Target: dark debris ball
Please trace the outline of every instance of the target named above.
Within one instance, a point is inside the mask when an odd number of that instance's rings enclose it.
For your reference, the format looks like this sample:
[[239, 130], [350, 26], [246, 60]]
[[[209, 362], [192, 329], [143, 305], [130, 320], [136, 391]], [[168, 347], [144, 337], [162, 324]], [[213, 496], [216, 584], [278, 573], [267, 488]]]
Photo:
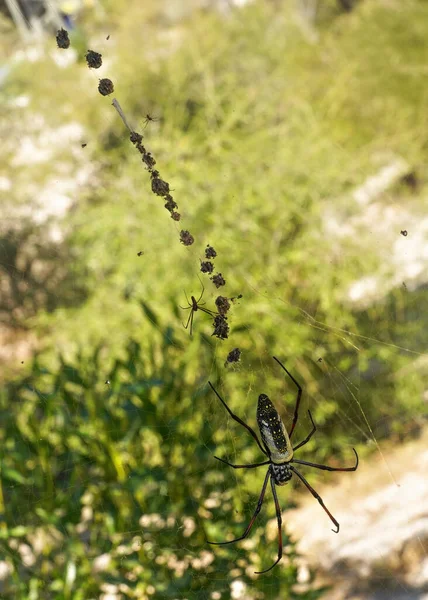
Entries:
[[153, 176], [151, 185], [153, 193], [159, 196], [166, 196], [169, 192], [170, 188], [168, 183], [158, 177], [154, 177]]
[[68, 49], [70, 45], [70, 41], [69, 39], [68, 32], [62, 28], [61, 29], [57, 31], [56, 39], [58, 47], [64, 49]]
[[167, 210], [171, 212], [178, 207], [177, 203], [173, 200], [173, 197], [169, 194], [168, 193], [165, 197], [166, 202], [165, 205], [164, 205]]
[[134, 131], [130, 133], [130, 141], [134, 144], [141, 144], [142, 140], [143, 140], [143, 136], [137, 132]]
[[156, 161], [150, 152], [146, 152], [143, 156], [142, 159], [143, 161], [151, 171], [152, 167], [153, 168], [156, 163]]
[[106, 96], [112, 94], [114, 90], [114, 86], [112, 81], [110, 79], [104, 78], [99, 81], [98, 89], [101, 95]]
[[214, 319], [214, 331], [212, 335], [220, 339], [227, 339], [229, 332], [229, 326], [227, 321], [227, 317], [220, 315], [216, 315]]
[[221, 273], [217, 273], [219, 274], [214, 275], [211, 279], [216, 287], [218, 288], [223, 286], [227, 283], [226, 282]]
[[241, 350], [238, 348], [234, 348], [228, 355], [226, 361], [226, 363], [235, 363], [240, 361], [241, 355]]
[[231, 305], [228, 298], [223, 296], [218, 296], [215, 301], [216, 306], [218, 311], [220, 315], [226, 315], [227, 313], [230, 309]]
[[201, 261], [201, 269], [200, 267], [201, 272], [205, 273], [209, 273], [209, 274], [213, 273], [214, 269], [214, 266], [212, 262], [208, 261]]
[[189, 246], [193, 244], [194, 242], [194, 238], [190, 233], [190, 232], [186, 230], [182, 230], [180, 233], [180, 242], [184, 244], [185, 246]]
[[178, 221], [182, 218], [181, 217], [180, 213], [173, 211], [171, 214], [171, 218], [176, 221]]
[[217, 255], [217, 253], [214, 248], [209, 245], [208, 244], [205, 250], [205, 256], [207, 259], [211, 259], [216, 257]]
[[87, 62], [88, 67], [91, 68], [97, 69], [101, 67], [102, 63], [102, 56], [100, 53], [90, 50], [88, 50], [85, 57]]

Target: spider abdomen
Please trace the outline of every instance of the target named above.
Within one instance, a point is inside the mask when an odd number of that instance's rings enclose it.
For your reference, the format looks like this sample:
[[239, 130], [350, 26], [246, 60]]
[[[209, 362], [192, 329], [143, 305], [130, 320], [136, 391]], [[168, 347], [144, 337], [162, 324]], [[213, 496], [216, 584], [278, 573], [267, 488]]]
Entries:
[[272, 463], [271, 467], [272, 475], [276, 485], [282, 486], [286, 484], [290, 480], [292, 476], [292, 472], [289, 467], [287, 463], [277, 465]]
[[293, 457], [293, 449], [287, 432], [280, 416], [267, 395], [261, 394], [258, 399], [257, 416], [257, 421], [262, 439], [269, 453], [271, 460], [275, 463], [280, 464], [290, 462]]

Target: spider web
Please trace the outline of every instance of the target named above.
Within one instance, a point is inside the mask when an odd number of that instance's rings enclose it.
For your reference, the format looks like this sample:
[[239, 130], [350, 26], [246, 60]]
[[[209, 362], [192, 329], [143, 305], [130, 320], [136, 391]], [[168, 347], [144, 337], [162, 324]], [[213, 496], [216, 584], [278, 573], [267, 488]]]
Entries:
[[[410, 476], [404, 455], [379, 441], [376, 432], [378, 428], [382, 430], [382, 421], [372, 423], [364, 409], [364, 399], [360, 397], [358, 381], [361, 373], [351, 379], [329, 359], [323, 361], [333, 398], [339, 398], [340, 409], [335, 414], [339, 428], [346, 432], [350, 445], [375, 447], [374, 456], [360, 459], [360, 470], [366, 468], [371, 473], [355, 484], [350, 481], [341, 486], [336, 475], [337, 492], [317, 478], [324, 500], [341, 523], [341, 540], [337, 543], [331, 537], [328, 519], [309, 495], [302, 513], [284, 510], [283, 515], [286, 530], [304, 537], [298, 547], [311, 558], [307, 562], [304, 558], [300, 564], [299, 581], [306, 582], [309, 568], [320, 563], [325, 573], [338, 572], [337, 594], [351, 594], [355, 585], [354, 594], [361, 593], [356, 582], [368, 568], [365, 562], [382, 564], [381, 571], [372, 565], [370, 579], [372, 587], [370, 598], [419, 598], [419, 591], [410, 578], [403, 579], [391, 565], [399, 546], [417, 546], [424, 557], [426, 553], [420, 508], [425, 493], [421, 484], [422, 470], [418, 468]], [[263, 479], [260, 468], [258, 478], [245, 471], [231, 471], [229, 478], [232, 482], [234, 502], [245, 516], [237, 526], [228, 522], [222, 540], [240, 536], [252, 516]], [[234, 463], [264, 460], [257, 451], [244, 461], [242, 457], [242, 438], [250, 436], [226, 414], [217, 426], [228, 431], [227, 454], [224, 458]], [[276, 520], [273, 513], [273, 502], [268, 488], [264, 506], [252, 533], [259, 527], [265, 529], [266, 541], [271, 547], [270, 560], [274, 560], [276, 549]], [[353, 346], [358, 364], [359, 342], [382, 346], [382, 340], [328, 327], [307, 315], [307, 326], [322, 330], [327, 335], [346, 337], [346, 342]], [[304, 391], [304, 398], [300, 413], [297, 442], [309, 432], [311, 425], [306, 413], [307, 407], [313, 411], [319, 402], [316, 397], [308, 398]], [[297, 502], [302, 501], [302, 492], [295, 477], [290, 486], [278, 489], [282, 504], [293, 505], [295, 495], [299, 493]], [[237, 412], [248, 423], [256, 429], [255, 406], [258, 393], [268, 391], [262, 388], [257, 390], [250, 386], [245, 399], [252, 400], [253, 411]], [[264, 374], [271, 370], [270, 357], [264, 354], [258, 357]], [[240, 544], [255, 557], [260, 539]], [[395, 346], [395, 349], [420, 357], [425, 355], [409, 348]], [[276, 577], [274, 572], [266, 588], [267, 595], [276, 593], [272, 581]], [[407, 417], [407, 425], [413, 427], [420, 417]], [[409, 503], [409, 486], [413, 490], [415, 502]], [[290, 424], [292, 404], [287, 402], [289, 409], [286, 423]], [[362, 485], [364, 493], [355, 492], [353, 485]], [[334, 510], [328, 503], [328, 493], [333, 496]], [[223, 410], [214, 400], [213, 412]], [[241, 590], [242, 597], [249, 593], [247, 588], [236, 587]], [[315, 441], [323, 438], [319, 426]], [[228, 390], [225, 386], [220, 392], [226, 399]], [[417, 582], [418, 575], [415, 568], [411, 574]], [[243, 400], [237, 404], [248, 406], [252, 403]], [[338, 477], [345, 478], [354, 475], [341, 473]], [[374, 477], [381, 483], [377, 486], [372, 483]], [[231, 489], [222, 492], [229, 498]], [[237, 550], [237, 562], [242, 554]], [[219, 463], [218, 469], [228, 468]], [[284, 402], [282, 396], [275, 404]], [[391, 526], [392, 519], [397, 519], [396, 524]], [[306, 453], [305, 460], [313, 460]], [[292, 523], [297, 518], [298, 525]], [[287, 380], [284, 387], [289, 388]]]

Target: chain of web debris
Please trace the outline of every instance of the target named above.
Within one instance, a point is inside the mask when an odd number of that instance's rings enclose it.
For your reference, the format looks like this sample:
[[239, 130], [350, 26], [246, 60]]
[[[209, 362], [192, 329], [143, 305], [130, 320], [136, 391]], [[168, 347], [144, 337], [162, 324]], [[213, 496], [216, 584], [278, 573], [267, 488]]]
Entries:
[[[155, 169], [156, 161], [151, 152], [148, 152], [143, 144], [143, 135], [133, 130], [128, 121], [118, 101], [115, 97], [111, 103], [118, 113], [125, 126], [130, 133], [130, 140], [142, 156], [142, 160], [150, 174], [152, 192], [165, 200], [164, 206], [169, 212], [172, 219], [177, 222], [181, 220], [181, 215], [178, 211], [178, 205], [171, 194], [169, 183], [161, 178], [159, 171]], [[214, 317], [213, 326], [214, 330], [212, 335], [222, 340], [227, 339], [230, 331], [227, 314], [236, 298], [230, 298], [219, 295], [215, 301], [217, 311], [204, 310]], [[224, 286], [226, 282], [221, 273], [214, 273], [214, 265], [213, 260], [218, 254], [212, 246], [207, 245], [205, 252], [205, 260], [201, 261], [200, 269], [202, 273], [210, 275], [211, 280], [217, 289]], [[89, 49], [86, 54], [86, 61], [89, 68], [94, 69], [100, 68], [102, 64], [102, 54]], [[109, 78], [99, 79], [98, 90], [101, 95], [108, 96], [114, 92], [114, 84]], [[59, 48], [67, 49], [71, 44], [66, 30], [62, 29], [57, 32], [56, 40]], [[194, 236], [187, 230], [180, 230], [180, 242], [187, 247], [194, 244]], [[240, 348], [235, 348], [228, 354], [225, 364], [239, 362], [241, 355]], [[147, 114], [147, 122], [155, 120]], [[198, 306], [195, 300], [196, 308], [191, 306], [191, 310], [197, 310]], [[243, 297], [240, 294], [237, 298]]]

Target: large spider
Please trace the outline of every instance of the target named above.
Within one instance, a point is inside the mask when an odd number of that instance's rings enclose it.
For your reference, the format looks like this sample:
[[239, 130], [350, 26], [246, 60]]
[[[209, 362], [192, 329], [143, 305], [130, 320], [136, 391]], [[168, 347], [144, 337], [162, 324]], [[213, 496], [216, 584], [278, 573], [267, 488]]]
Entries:
[[186, 310], [190, 310], [189, 316], [185, 325], [183, 325], [186, 330], [190, 325], [190, 338], [192, 335], [193, 323], [194, 313], [199, 310], [213, 317], [217, 315], [218, 313], [209, 309], [204, 308], [205, 302], [201, 302], [202, 297], [204, 293], [204, 287], [202, 284], [202, 291], [197, 301], [194, 296], [191, 296], [191, 301], [190, 303], [185, 292], [186, 299], [188, 303], [187, 307], [180, 306], [181, 309]]
[[324, 504], [323, 500], [315, 490], [303, 476], [291, 463], [295, 463], [329, 471], [356, 471], [359, 462], [357, 453], [353, 447], [356, 458], [356, 463], [353, 467], [343, 468], [336, 468], [296, 459], [293, 458], [293, 453], [309, 442], [316, 430], [310, 411], [308, 411], [312, 425], [312, 429], [305, 439], [295, 446], [291, 445], [291, 438], [298, 419], [298, 411], [302, 392], [302, 388], [281, 362], [277, 358], [273, 357], [295, 384], [298, 389], [292, 425], [288, 434], [280, 416], [267, 395], [261, 393], [258, 398], [257, 415], [257, 422], [262, 440], [261, 444], [253, 429], [232, 412], [210, 382], [209, 384], [232, 418], [246, 428], [256, 441], [262, 453], [269, 459], [263, 462], [245, 465], [235, 465], [215, 456], [216, 459], [236, 469], [250, 469], [265, 465], [269, 465], [255, 511], [245, 531], [241, 537], [225, 542], [207, 542], [216, 545], [224, 545], [240, 541], [248, 536], [261, 509], [264, 499], [267, 486], [270, 479], [275, 506], [278, 529], [278, 553], [277, 560], [269, 568], [255, 573], [260, 574], [268, 572], [279, 563], [282, 557], [282, 516], [275, 485], [281, 486], [288, 483], [294, 472], [318, 501], [336, 527], [332, 532], [339, 533], [339, 524]]

